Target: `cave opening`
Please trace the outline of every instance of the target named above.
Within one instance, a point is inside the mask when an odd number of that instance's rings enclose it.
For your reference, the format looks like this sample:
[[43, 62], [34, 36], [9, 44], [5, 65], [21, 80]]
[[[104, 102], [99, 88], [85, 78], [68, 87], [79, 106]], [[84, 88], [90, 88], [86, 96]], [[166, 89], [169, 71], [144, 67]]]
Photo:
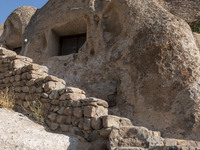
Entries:
[[18, 48], [13, 48], [13, 52], [14, 51], [19, 55], [22, 49], [22, 47], [16, 47]]

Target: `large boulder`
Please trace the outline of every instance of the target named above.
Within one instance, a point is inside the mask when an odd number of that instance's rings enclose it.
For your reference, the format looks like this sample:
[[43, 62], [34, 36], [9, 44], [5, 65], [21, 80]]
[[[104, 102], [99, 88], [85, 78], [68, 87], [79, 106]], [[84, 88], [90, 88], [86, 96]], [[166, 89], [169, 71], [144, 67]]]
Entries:
[[[109, 109], [111, 114], [119, 115], [128, 117], [133, 120], [135, 125], [142, 125], [151, 129], [161, 131], [164, 137], [191, 138], [191, 139], [200, 140], [200, 95], [199, 78], [200, 54], [192, 32], [190, 27], [184, 18], [176, 17], [177, 13], [173, 13], [163, 7], [169, 7], [165, 3], [173, 5], [170, 1], [144, 0], [106, 0], [102, 1], [96, 0], [71, 0], [63, 2], [62, 0], [49, 0], [49, 2], [33, 16], [24, 34], [24, 38], [29, 41], [23, 45], [23, 54], [32, 58], [35, 62], [47, 65], [50, 69], [50, 73], [64, 79], [68, 86], [74, 86], [85, 90], [90, 95], [107, 100], [112, 108]], [[77, 54], [73, 54], [64, 56], [58, 56], [60, 37], [73, 35], [86, 33], [87, 37], [85, 42]], [[198, 4], [199, 0], [192, 0]]]
[[10, 49], [13, 49], [22, 47], [22, 40], [23, 40], [22, 36], [26, 27], [30, 20], [32, 16], [35, 12], [37, 9], [33, 7], [29, 6], [23, 6], [16, 9], [9, 15], [4, 24], [4, 29], [0, 39], [0, 43], [4, 45], [6, 47]]
[[200, 21], [200, 9], [199, 4], [200, 6], [200, 1], [196, 0], [157, 0], [159, 3], [160, 4], [171, 13], [177, 17], [179, 17], [181, 18], [191, 25], [195, 25], [193, 24]]

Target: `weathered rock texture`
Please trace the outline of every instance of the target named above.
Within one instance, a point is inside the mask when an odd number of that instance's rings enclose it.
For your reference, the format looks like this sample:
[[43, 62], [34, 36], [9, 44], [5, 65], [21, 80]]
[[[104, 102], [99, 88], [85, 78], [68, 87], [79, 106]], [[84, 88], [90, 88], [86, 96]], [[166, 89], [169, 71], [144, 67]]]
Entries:
[[[84, 91], [80, 89], [71, 87], [65, 87], [64, 81], [54, 76], [48, 75], [47, 72], [48, 68], [32, 63], [32, 59], [18, 55], [14, 52], [0, 47], [0, 91], [9, 91], [9, 94], [14, 94], [15, 98], [15, 106], [16, 110], [25, 112], [32, 116], [31, 107], [41, 105], [41, 114], [44, 118], [46, 125], [53, 131], [61, 131], [61, 133], [70, 133], [74, 135], [82, 137], [86, 140], [91, 143], [89, 150], [106, 150], [123, 149], [121, 150], [130, 149], [159, 149], [164, 150], [170, 148], [178, 149], [178, 148], [187, 150], [200, 148], [200, 142], [196, 141], [170, 139], [162, 138], [160, 132], [152, 131], [142, 127], [133, 126], [129, 119], [112, 115], [108, 115], [108, 104], [106, 101], [92, 97], [86, 98]], [[4, 141], [7, 136], [2, 136], [4, 147], [8, 149], [10, 145], [10, 142], [7, 146]]]
[[[200, 139], [200, 117], [199, 76], [200, 56], [198, 48], [188, 23], [198, 20], [199, 15], [198, 0], [191, 1], [187, 0], [182, 1], [178, 0], [174, 1], [138, 0], [106, 0], [102, 1], [96, 0], [80, 0], [74, 1], [50, 0], [46, 5], [35, 14], [28, 25], [24, 35], [24, 39], [29, 39], [27, 43], [23, 45], [23, 54], [32, 58], [34, 62], [43, 64], [49, 67], [49, 72], [65, 80], [68, 86], [74, 86], [85, 90], [87, 94], [107, 100], [111, 106], [116, 106], [109, 109], [111, 113], [123, 116], [127, 116], [133, 120], [135, 124], [158, 130], [162, 132], [165, 137], [172, 137], [196, 139]], [[80, 34], [87, 33], [87, 40], [78, 53], [66, 56], [58, 56], [59, 36]], [[191, 10], [192, 17], [187, 13]], [[181, 11], [175, 11], [179, 6]]]
[[0, 24], [0, 37], [3, 32], [3, 24]]
[[179, 150], [186, 149], [184, 150], [195, 149], [199, 149], [200, 145], [200, 142], [188, 140], [189, 141], [184, 140], [172, 139], [164, 138], [160, 137], [160, 133], [159, 132], [151, 131], [143, 127], [139, 127], [134, 126], [130, 127], [127, 127], [113, 128], [110, 134], [109, 139], [109, 147], [107, 147], [111, 150], [147, 150], [145, 149], [154, 150], [170, 150], [168, 149], [175, 150]]
[[77, 138], [73, 136], [69, 135], [56, 134], [48, 131], [45, 131], [44, 127], [35, 123], [23, 115], [19, 113], [11, 111], [4, 109], [0, 109], [0, 149], [3, 150], [23, 150], [21, 149], [28, 150], [57, 150], [55, 149], [64, 150], [88, 150], [89, 145], [90, 144], [86, 142], [82, 142]]
[[179, 17], [181, 18], [191, 25], [193, 25], [195, 22], [200, 21], [200, 8], [198, 6], [200, 5], [200, 1], [196, 0], [157, 0], [159, 3], [160, 4], [171, 13], [177, 17]]
[[194, 36], [197, 47], [200, 49], [200, 34], [198, 33], [193, 33], [193, 37]]
[[22, 42], [23, 44], [22, 38], [24, 31], [32, 16], [35, 12], [37, 9], [33, 7], [29, 6], [23, 6], [21, 7], [20, 7], [15, 10], [9, 15], [4, 24], [4, 30], [2, 35], [0, 39], [0, 43], [7, 47], [7, 48], [12, 49], [20, 47], [22, 47]]

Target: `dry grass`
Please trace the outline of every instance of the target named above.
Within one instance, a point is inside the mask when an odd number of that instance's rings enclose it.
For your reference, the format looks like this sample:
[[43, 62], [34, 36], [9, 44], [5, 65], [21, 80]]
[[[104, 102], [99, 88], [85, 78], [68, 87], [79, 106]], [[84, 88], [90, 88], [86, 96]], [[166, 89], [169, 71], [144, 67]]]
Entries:
[[[29, 100], [26, 100], [26, 102], [28, 106], [28, 107], [21, 106], [26, 113], [29, 114], [30, 117], [33, 117], [33, 120], [38, 123], [43, 125], [44, 123], [44, 119], [42, 115], [42, 104], [38, 99], [34, 100], [31, 95], [30, 96]], [[0, 108], [6, 108], [10, 110], [13, 110], [15, 106], [15, 101], [14, 94], [9, 93], [9, 89], [5, 89], [7, 90], [4, 92], [0, 92]]]
[[27, 100], [26, 101], [26, 102], [28, 106], [27, 108], [26, 108], [22, 106], [24, 110], [28, 115], [29, 113], [29, 116], [33, 117], [34, 121], [38, 123], [43, 125], [44, 123], [44, 119], [42, 115], [42, 104], [39, 99], [34, 100], [31, 98], [32, 99], [31, 101]]
[[14, 95], [7, 92], [9, 91], [7, 88], [5, 92], [0, 92], [0, 108], [6, 108], [12, 110], [13, 110], [15, 105], [14, 96]]

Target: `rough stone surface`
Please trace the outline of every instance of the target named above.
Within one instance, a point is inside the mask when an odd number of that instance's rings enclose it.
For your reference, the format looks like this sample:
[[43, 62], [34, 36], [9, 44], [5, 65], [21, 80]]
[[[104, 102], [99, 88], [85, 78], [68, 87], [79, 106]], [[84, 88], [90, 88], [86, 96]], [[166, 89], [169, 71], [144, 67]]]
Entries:
[[73, 115], [78, 118], [82, 118], [83, 114], [83, 112], [81, 108], [75, 108], [73, 111]]
[[196, 0], [157, 0], [159, 3], [160, 4], [171, 13], [176, 16], [180, 17], [181, 18], [187, 22], [192, 25], [194, 23], [198, 21], [200, 21], [200, 8], [198, 6], [200, 5], [200, 1]]
[[15, 56], [17, 55], [16, 52], [9, 50], [5, 48], [1, 47], [0, 50], [0, 55], [12, 56], [10, 57]]
[[60, 100], [77, 100], [86, 98], [87, 97], [83, 94], [75, 93], [66, 93], [62, 95], [61, 94]]
[[102, 125], [101, 118], [92, 118], [91, 123], [92, 128], [96, 130], [100, 130], [102, 127]]
[[200, 49], [200, 34], [199, 33], [195, 33], [194, 31], [193, 36], [194, 36], [197, 47]]
[[0, 149], [3, 150], [22, 150], [20, 149], [33, 150], [35, 149], [40, 150], [56, 150], [54, 149], [64, 150], [68, 149], [69, 150], [87, 150], [90, 145], [86, 142], [82, 142], [77, 138], [73, 136], [58, 134], [53, 133], [46, 131], [45, 131], [44, 127], [33, 122], [23, 115], [12, 111], [9, 111], [5, 109], [0, 109]]
[[5, 25], [1, 24], [0, 25], [0, 37], [3, 32], [3, 26]]
[[82, 90], [78, 88], [71, 87], [67, 87], [66, 90], [67, 93], [75, 93], [80, 94], [84, 94], [86, 93]]
[[4, 24], [4, 30], [2, 34], [0, 39], [0, 43], [1, 43], [8, 48], [11, 49], [22, 47], [22, 38], [24, 31], [32, 16], [35, 12], [37, 9], [33, 7], [29, 6], [22, 6], [13, 11], [6, 20]]
[[108, 116], [103, 116], [102, 118], [103, 122], [103, 126], [106, 128], [116, 127], [117, 128], [124, 126], [132, 126], [132, 124], [130, 120], [129, 119], [117, 117], [118, 116], [106, 115]]
[[[110, 113], [121, 116], [131, 118], [136, 125], [142, 125], [151, 129], [162, 131], [164, 137], [169, 137], [199, 139], [200, 112], [199, 101], [199, 75], [200, 57], [199, 50], [195, 41], [194, 37], [188, 24], [197, 21], [199, 17], [199, 0], [177, 0], [173, 1], [165, 0], [112, 0], [103, 1], [95, 0], [90, 0], [86, 1], [80, 0], [74, 1], [50, 0], [45, 6], [33, 16], [26, 30], [23, 39], [30, 39], [23, 47], [23, 55], [30, 56], [35, 62], [49, 66], [50, 73], [65, 80], [68, 85], [80, 88], [85, 90], [88, 96], [95, 96], [107, 100], [110, 106]], [[58, 56], [59, 38], [61, 36], [80, 34], [87, 32], [87, 38], [85, 43], [79, 50], [78, 54], [73, 54], [65, 56]]]
[[147, 129], [146, 128], [138, 127], [134, 127], [126, 128], [128, 127], [123, 127], [119, 129], [112, 129], [110, 136], [109, 135], [110, 144], [112, 148], [117, 147], [115, 148], [122, 147], [134, 147], [149, 148], [149, 134]]
[[[132, 146], [142, 147], [155, 146], [162, 149], [165, 143], [158, 132], [148, 131], [150, 145], [146, 145], [146, 137], [144, 133], [148, 130], [141, 127], [134, 127], [129, 119], [114, 116], [115, 115], [131, 118], [134, 124], [143, 126], [161, 131], [163, 137], [200, 140], [200, 97], [199, 92], [200, 88], [199, 71], [200, 62], [199, 47], [199, 34], [192, 33], [190, 28], [199, 20], [199, 1], [195, 0], [127, 0], [78, 0], [74, 1], [50, 0], [45, 6], [34, 14], [24, 34], [23, 29], [36, 9], [31, 7], [21, 7], [17, 9], [10, 15], [5, 23], [5, 29], [0, 39], [3, 46], [12, 49], [23, 45], [22, 55], [33, 57], [33, 60], [27, 57], [17, 55], [11, 51], [0, 48], [0, 90], [5, 92], [7, 88], [16, 92], [17, 108], [21, 105], [28, 109], [29, 105], [23, 100], [30, 100], [32, 105], [36, 103], [32, 98], [41, 99], [45, 109], [41, 111], [50, 129], [57, 131], [68, 131], [84, 138], [89, 141], [97, 140], [99, 133], [104, 138], [108, 138], [110, 129], [113, 141], [119, 140], [118, 145], [123, 144], [120, 135], [125, 141], [123, 146], [134, 143]], [[59, 40], [61, 36], [68, 36], [87, 33], [87, 39], [77, 54], [73, 54], [66, 56], [57, 56], [59, 51]], [[200, 147], [196, 141], [176, 140], [176, 147], [181, 148], [187, 148]], [[94, 96], [107, 100], [110, 106], [109, 111], [112, 116], [108, 115], [107, 103], [102, 100], [94, 98], [86, 98], [86, 96]], [[47, 74], [49, 68], [32, 63], [32, 61], [49, 66], [51, 75]], [[113, 134], [116, 130], [120, 136]], [[20, 15], [22, 19], [18, 22], [17, 20]], [[103, 127], [99, 132], [98, 130], [103, 123]], [[65, 87], [66, 85], [79, 88]], [[71, 112], [66, 111], [67, 106]], [[85, 107], [89, 110], [86, 114]], [[36, 89], [31, 87], [36, 85]], [[51, 92], [56, 90], [56, 94]], [[174, 146], [172, 143], [167, 145]]]
[[95, 117], [96, 113], [96, 108], [91, 106], [85, 106], [84, 109], [84, 116], [87, 117]]

